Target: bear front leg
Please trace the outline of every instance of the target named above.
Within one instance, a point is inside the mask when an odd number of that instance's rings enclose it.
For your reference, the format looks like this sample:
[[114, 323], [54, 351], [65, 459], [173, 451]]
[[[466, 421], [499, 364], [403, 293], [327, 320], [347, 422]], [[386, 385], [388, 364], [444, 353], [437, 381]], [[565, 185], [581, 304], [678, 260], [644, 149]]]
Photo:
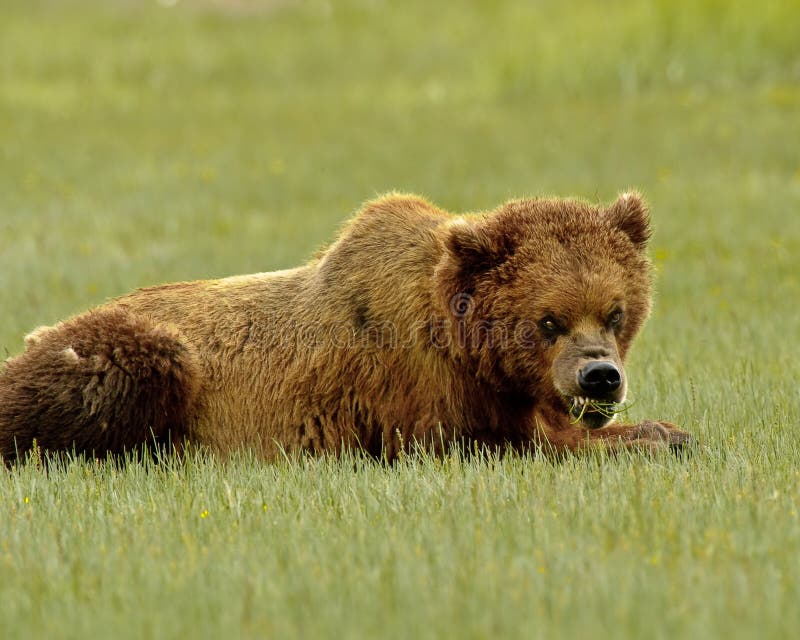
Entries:
[[678, 451], [692, 444], [693, 437], [673, 424], [665, 421], [643, 421], [642, 423], [631, 425], [617, 424], [597, 429], [587, 429], [579, 425], [570, 424], [559, 429], [540, 429], [546, 446], [550, 446], [558, 452], [569, 451], [576, 452], [595, 449], [601, 449], [612, 451], [631, 449], [653, 452], [667, 448]]
[[606, 445], [610, 443], [618, 447], [629, 448], [643, 447], [646, 449], [668, 446], [675, 451], [691, 445], [693, 440], [692, 436], [671, 423], [663, 421], [648, 421], [633, 425], [613, 425], [589, 432], [589, 441], [600, 442]]

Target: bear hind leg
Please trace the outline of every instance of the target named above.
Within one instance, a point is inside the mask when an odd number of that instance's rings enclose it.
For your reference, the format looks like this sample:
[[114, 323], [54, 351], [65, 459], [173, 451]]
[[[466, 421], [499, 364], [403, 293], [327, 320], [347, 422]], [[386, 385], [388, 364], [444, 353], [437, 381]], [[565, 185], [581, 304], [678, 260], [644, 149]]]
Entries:
[[8, 360], [0, 373], [0, 459], [10, 461], [25, 455], [36, 442], [43, 451], [68, 451], [99, 456], [132, 450], [146, 443], [178, 442], [184, 434], [187, 414], [193, 404], [199, 382], [199, 367], [193, 350], [178, 332], [120, 308], [93, 310], [54, 326], [39, 329], [22, 355]]

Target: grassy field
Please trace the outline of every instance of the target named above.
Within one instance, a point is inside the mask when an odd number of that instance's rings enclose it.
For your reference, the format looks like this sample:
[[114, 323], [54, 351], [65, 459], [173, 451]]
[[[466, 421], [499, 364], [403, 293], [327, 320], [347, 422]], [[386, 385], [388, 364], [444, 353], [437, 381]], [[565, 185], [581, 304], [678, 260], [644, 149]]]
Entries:
[[0, 634], [3, 638], [438, 637], [790, 638], [800, 636], [800, 312], [800, 11], [793, 2], [499, 2], [435, 3], [417, 0], [111, 2], [0, 0], [0, 349], [16, 354], [25, 332], [137, 286], [293, 266], [312, 254], [365, 199], [390, 188], [419, 192], [451, 210], [488, 208], [514, 195], [558, 194], [605, 200], [631, 185], [642, 189], [653, 207], [658, 293], [654, 313], [629, 362], [635, 418], [660, 417], [682, 424], [703, 442], [693, 457], [566, 460], [410, 457], [391, 467], [356, 459], [288, 460], [268, 465], [244, 456], [225, 463], [211, 459], [125, 466], [73, 462], [46, 472], [33, 464], [0, 474]]

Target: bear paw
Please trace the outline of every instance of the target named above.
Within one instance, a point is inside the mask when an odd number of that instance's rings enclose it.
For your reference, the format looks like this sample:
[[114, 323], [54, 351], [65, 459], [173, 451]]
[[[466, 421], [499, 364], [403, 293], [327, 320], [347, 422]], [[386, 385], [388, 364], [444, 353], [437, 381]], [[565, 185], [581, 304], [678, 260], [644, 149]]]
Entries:
[[632, 439], [653, 441], [669, 445], [672, 450], [679, 450], [691, 446], [694, 442], [694, 437], [687, 432], [683, 431], [673, 424], [668, 422], [658, 421], [646, 421], [636, 426], [632, 434]]

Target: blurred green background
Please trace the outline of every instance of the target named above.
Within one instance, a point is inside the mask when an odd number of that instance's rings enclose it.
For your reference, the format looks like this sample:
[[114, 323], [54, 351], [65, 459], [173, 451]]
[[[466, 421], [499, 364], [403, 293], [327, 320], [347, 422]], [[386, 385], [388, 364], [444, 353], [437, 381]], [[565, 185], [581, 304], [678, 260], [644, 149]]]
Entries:
[[[368, 198], [392, 188], [416, 192], [453, 211], [488, 209], [513, 196], [558, 195], [605, 201], [631, 186], [642, 190], [652, 206], [658, 290], [654, 314], [634, 350], [629, 372], [636, 405], [631, 414], [672, 419], [699, 435], [706, 448], [692, 460], [622, 466], [607, 477], [592, 467], [543, 467], [537, 481], [553, 493], [538, 498], [566, 523], [537, 539], [546, 558], [560, 553], [557, 535], [592, 540], [596, 525], [569, 518], [580, 478], [593, 477], [610, 526], [633, 546], [623, 556], [573, 551], [550, 586], [566, 597], [548, 604], [547, 630], [592, 628], [592, 616], [613, 601], [635, 613], [617, 637], [683, 631], [789, 637], [800, 628], [796, 605], [800, 540], [798, 520], [798, 399], [800, 314], [800, 7], [796, 1], [724, 2], [719, 0], [526, 2], [200, 0], [176, 2], [0, 0], [0, 350], [18, 352], [25, 332], [138, 286], [290, 267], [309, 257]], [[86, 521], [69, 510], [83, 501], [80, 477], [69, 480], [74, 495], [29, 520], [19, 520], [31, 484], [55, 493], [45, 476], [32, 474], [7, 485], [8, 528], [31, 532], [5, 548], [7, 588], [20, 598], [19, 612], [48, 606], [35, 552], [22, 550], [27, 542], [51, 543], [46, 522], [59, 519], [78, 541]], [[477, 638], [503, 626], [466, 594], [450, 593], [442, 609]], [[370, 469], [355, 475], [353, 495], [369, 498], [373, 474], [406, 485], [438, 483], [436, 471]], [[718, 556], [684, 556], [669, 567], [650, 564], [652, 548], [635, 537], [644, 526], [662, 559], [692, 540], [716, 540]], [[673, 595], [677, 584], [686, 600], [677, 609], [665, 600], [668, 625], [655, 632], [644, 617], [641, 598]], [[641, 473], [675, 491], [678, 501], [651, 511], [640, 504]], [[325, 468], [319, 484], [348, 491], [352, 470]], [[489, 534], [480, 552], [513, 555], [515, 538]], [[385, 512], [375, 536], [418, 522], [401, 513]], [[136, 475], [131, 505], [166, 490]], [[327, 570], [323, 553], [321, 588], [307, 597], [320, 604], [339, 578]], [[368, 563], [353, 566], [349, 586], [371, 583]], [[469, 470], [504, 492], [495, 469]], [[222, 533], [207, 543], [212, 558], [225, 557]], [[402, 605], [418, 591], [409, 586], [390, 592]], [[680, 540], [654, 542], [658, 531], [684, 531]], [[289, 535], [313, 535], [312, 516], [298, 530], [287, 524]], [[404, 502], [423, 521], [440, 512]], [[406, 615], [394, 608], [384, 623], [395, 630]], [[163, 531], [133, 506], [140, 527]], [[418, 529], [430, 544], [447, 528]], [[303, 607], [290, 608], [288, 615], [303, 629]], [[291, 551], [277, 584], [296, 569]], [[133, 585], [134, 601], [159, 592]], [[633, 503], [641, 506], [631, 520], [616, 517]], [[541, 602], [523, 581], [509, 586]], [[144, 562], [161, 563], [147, 548], [137, 549]], [[219, 484], [228, 471], [216, 468], [206, 472]], [[459, 560], [442, 551], [442, 571]], [[108, 515], [106, 534], [124, 526]], [[742, 539], [717, 537], [738, 526]], [[194, 501], [176, 497], [175, 514]], [[372, 629], [352, 620], [351, 633]], [[122, 576], [131, 567], [115, 555]], [[78, 569], [93, 574], [90, 560]], [[571, 617], [583, 605], [587, 616]]]
[[391, 188], [418, 192], [453, 210], [487, 208], [513, 196], [552, 194], [607, 200], [626, 187], [640, 187], [652, 203], [656, 228], [655, 256], [661, 267], [659, 311], [676, 314], [676, 339], [720, 338], [716, 324], [736, 332], [758, 315], [758, 327], [794, 317], [800, 197], [800, 13], [795, 2], [739, 3], [715, 2], [428, 2], [240, 0], [165, 2], [2, 1], [0, 27], [0, 281], [5, 312], [0, 325], [0, 344], [17, 351], [21, 332], [135, 287], [176, 279], [201, 278], [286, 267], [304, 260], [366, 199]]

